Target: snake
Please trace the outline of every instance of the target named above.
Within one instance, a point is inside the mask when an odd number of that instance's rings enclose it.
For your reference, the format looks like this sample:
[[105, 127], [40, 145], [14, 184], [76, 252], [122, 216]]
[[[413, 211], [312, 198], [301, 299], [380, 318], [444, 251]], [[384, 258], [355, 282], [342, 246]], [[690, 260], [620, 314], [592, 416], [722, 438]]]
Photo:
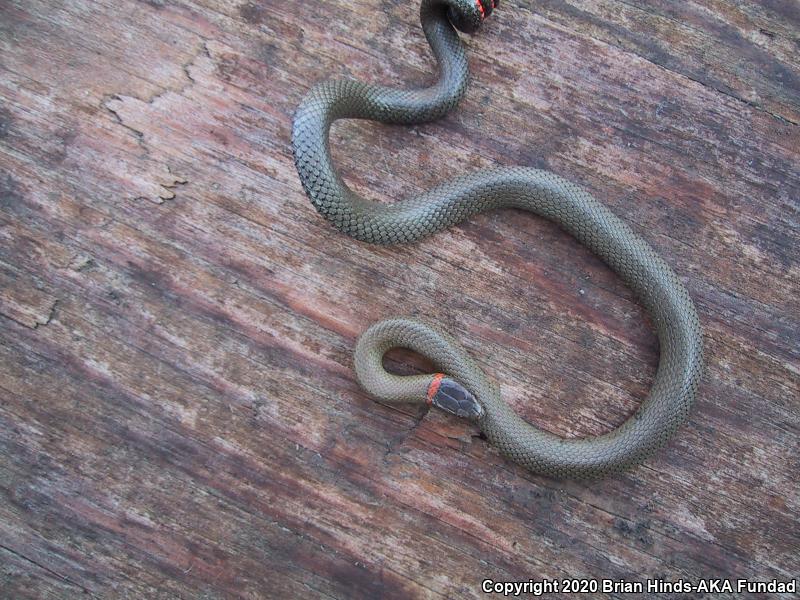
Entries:
[[[581, 187], [551, 172], [526, 166], [488, 168], [459, 176], [416, 195], [387, 204], [364, 198], [349, 188], [333, 164], [330, 148], [330, 128], [338, 119], [364, 119], [398, 126], [432, 122], [454, 109], [466, 93], [469, 76], [467, 52], [458, 32], [473, 34], [498, 7], [498, 0], [421, 0], [420, 13], [421, 26], [438, 65], [438, 79], [427, 88], [399, 89], [352, 79], [332, 79], [314, 85], [302, 98], [292, 122], [292, 145], [294, 161], [303, 189], [317, 211], [341, 232], [361, 242], [383, 245], [410, 244], [485, 211], [503, 208], [521, 209], [553, 222], [595, 254], [624, 281], [651, 317], [659, 342], [659, 362], [649, 393], [634, 413], [618, 427], [598, 436], [562, 437], [520, 418], [501, 396], [500, 389], [459, 343], [432, 319], [395, 316], [371, 325], [357, 340], [354, 355], [355, 372], [360, 385], [373, 399], [386, 404], [409, 403], [426, 404], [476, 423], [485, 439], [507, 458], [535, 474], [556, 479], [593, 479], [612, 475], [642, 462], [663, 446], [688, 417], [697, 392], [703, 368], [702, 330], [694, 303], [677, 275], [640, 235]], [[383, 366], [385, 354], [393, 348], [406, 348], [429, 359], [437, 372], [409, 375], [392, 373]]]

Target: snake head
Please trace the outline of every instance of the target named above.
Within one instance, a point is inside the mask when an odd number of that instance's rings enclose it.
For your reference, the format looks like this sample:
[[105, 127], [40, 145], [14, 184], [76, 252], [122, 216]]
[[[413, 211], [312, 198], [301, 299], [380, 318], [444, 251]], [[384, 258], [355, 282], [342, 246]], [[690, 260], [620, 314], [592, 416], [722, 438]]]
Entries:
[[471, 420], [478, 420], [483, 416], [484, 410], [473, 394], [456, 381], [438, 374], [431, 383], [428, 393], [429, 404], [453, 415]]

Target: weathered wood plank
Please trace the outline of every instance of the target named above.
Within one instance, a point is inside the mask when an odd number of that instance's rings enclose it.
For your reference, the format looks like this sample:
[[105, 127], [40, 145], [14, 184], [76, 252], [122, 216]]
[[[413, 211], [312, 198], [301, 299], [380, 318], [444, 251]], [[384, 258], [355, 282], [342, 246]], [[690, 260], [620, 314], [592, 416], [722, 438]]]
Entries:
[[0, 547], [0, 573], [2, 573], [3, 591], [10, 597], [21, 599], [60, 598], [77, 595], [84, 593], [84, 589], [67, 581], [60, 575], [42, 567], [24, 556], [18, 554], [4, 547]]
[[[635, 471], [595, 484], [562, 483], [532, 476], [501, 459], [469, 426], [437, 414], [376, 405], [357, 388], [350, 365], [354, 340], [371, 322], [397, 312], [427, 315], [456, 333], [524, 417], [564, 436], [596, 434], [622, 423], [647, 393], [659, 352], [649, 322], [626, 289], [602, 264], [551, 225], [514, 211], [485, 215], [408, 248], [372, 248], [341, 237], [314, 213], [297, 183], [289, 145], [291, 114], [305, 90], [322, 78], [344, 75], [401, 85], [430, 82], [431, 62], [412, 6], [386, 1], [273, 4], [211, 1], [45, 3], [37, 0], [0, 5], [0, 446], [2, 594], [168, 597], [477, 597], [481, 578], [606, 577], [794, 577], [798, 569], [797, 485], [800, 376], [797, 265], [800, 132], [797, 62], [799, 19], [788, 4], [722, 2], [506, 2], [482, 32], [468, 41], [475, 80], [462, 107], [439, 123], [405, 129], [350, 122], [336, 126], [334, 152], [349, 182], [384, 202], [417, 192], [457, 172], [499, 164], [540, 165], [581, 183], [631, 223], [672, 263], [697, 300], [707, 337], [708, 370], [693, 417], [667, 449]], [[425, 369], [424, 361], [397, 352], [391, 363], [402, 371]]]

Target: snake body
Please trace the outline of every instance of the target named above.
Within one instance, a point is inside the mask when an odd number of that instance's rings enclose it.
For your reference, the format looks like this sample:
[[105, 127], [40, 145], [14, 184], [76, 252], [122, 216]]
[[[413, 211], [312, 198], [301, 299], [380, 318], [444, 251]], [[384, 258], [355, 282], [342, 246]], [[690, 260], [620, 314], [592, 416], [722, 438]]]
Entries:
[[[456, 106], [465, 93], [468, 77], [467, 55], [455, 28], [472, 34], [497, 5], [493, 0], [422, 0], [420, 14], [423, 30], [439, 65], [439, 80], [425, 89], [395, 89], [353, 80], [332, 80], [313, 87], [301, 102], [294, 119], [292, 137], [295, 162], [303, 187], [316, 209], [340, 231], [363, 242], [382, 244], [408, 244], [484, 211], [505, 207], [523, 209], [553, 221], [596, 254], [627, 283], [653, 319], [660, 343], [660, 361], [651, 391], [634, 415], [610, 433], [583, 439], [561, 438], [523, 421], [501, 398], [498, 390], [460, 345], [434, 324], [400, 316], [373, 324], [359, 339], [355, 353], [356, 374], [363, 388], [381, 402], [425, 402], [476, 421], [487, 438], [502, 454], [534, 472], [557, 478], [583, 478], [607, 475], [640, 462], [662, 446], [687, 417], [696, 393], [702, 369], [702, 337], [696, 310], [687, 291], [671, 269], [640, 236], [580, 187], [544, 170], [522, 167], [498, 168], [460, 176], [419, 195], [386, 206], [354, 194], [333, 167], [329, 145], [329, 129], [336, 119], [357, 118], [395, 124], [415, 124], [437, 119]], [[391, 375], [382, 365], [383, 354], [395, 347], [406, 347], [428, 357], [442, 373], [410, 376]]]

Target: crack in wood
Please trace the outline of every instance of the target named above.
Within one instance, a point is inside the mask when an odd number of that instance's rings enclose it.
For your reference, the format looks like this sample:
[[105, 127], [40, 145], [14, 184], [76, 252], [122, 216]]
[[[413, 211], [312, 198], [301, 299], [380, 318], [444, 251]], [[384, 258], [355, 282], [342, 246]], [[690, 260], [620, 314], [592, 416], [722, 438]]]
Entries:
[[18, 558], [27, 563], [31, 564], [45, 572], [49, 575], [68, 585], [79, 589], [81, 593], [89, 596], [90, 597], [97, 597], [89, 591], [89, 589], [73, 581], [68, 577], [59, 573], [34, 559], [19, 552], [4, 544], [0, 543], [0, 549]]

